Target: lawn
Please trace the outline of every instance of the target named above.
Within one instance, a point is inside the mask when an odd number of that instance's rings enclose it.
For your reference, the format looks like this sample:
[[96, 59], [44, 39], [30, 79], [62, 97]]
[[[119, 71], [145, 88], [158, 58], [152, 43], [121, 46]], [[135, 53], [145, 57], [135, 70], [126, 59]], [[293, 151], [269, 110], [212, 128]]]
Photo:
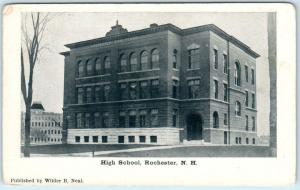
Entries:
[[261, 146], [190, 146], [188, 147], [180, 147], [167, 149], [151, 150], [144, 151], [130, 152], [117, 153], [106, 155], [98, 155], [104, 157], [269, 157], [269, 148]]
[[[125, 149], [136, 148], [147, 147], [154, 146], [152, 145], [145, 145], [141, 144], [131, 145], [120, 144], [112, 145], [106, 144], [108, 145], [98, 145], [78, 144], [59, 144], [55, 145], [39, 145], [31, 146], [29, 151], [33, 154], [62, 154], [77, 153], [81, 153], [97, 151], [121, 150]], [[24, 148], [22, 145], [21, 150], [23, 153]]]

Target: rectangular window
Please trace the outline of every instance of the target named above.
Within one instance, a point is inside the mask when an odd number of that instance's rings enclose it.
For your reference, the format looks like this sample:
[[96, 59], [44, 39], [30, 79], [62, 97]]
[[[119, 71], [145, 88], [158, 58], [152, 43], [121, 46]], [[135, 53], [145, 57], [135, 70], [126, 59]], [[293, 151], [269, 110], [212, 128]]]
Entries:
[[106, 111], [104, 114], [103, 112], [102, 119], [102, 127], [104, 128], [108, 128], [109, 126], [109, 115]]
[[111, 69], [110, 62], [110, 57], [106, 56], [104, 60], [104, 72], [105, 74], [110, 73], [110, 67]]
[[146, 110], [141, 110], [139, 116], [140, 127], [146, 127], [146, 117], [147, 113]]
[[91, 120], [90, 115], [91, 114], [87, 113], [85, 115], [85, 128], [90, 128], [91, 126]]
[[188, 51], [188, 59], [189, 57], [188, 61], [189, 65], [188, 66], [189, 69], [193, 69], [200, 68], [200, 50], [198, 47], [197, 49], [193, 49]]
[[98, 136], [93, 136], [93, 141], [94, 143], [98, 142]]
[[245, 128], [247, 132], [249, 129], [249, 119], [247, 114], [245, 117], [245, 125], [246, 127]]
[[95, 102], [100, 102], [101, 100], [101, 87], [100, 86], [96, 86], [95, 88], [95, 92], [94, 96], [95, 98]]
[[178, 98], [178, 80], [173, 80], [172, 83], [172, 98]]
[[227, 102], [228, 100], [228, 85], [225, 83], [223, 83], [223, 90], [224, 88], [223, 96], [223, 100]]
[[104, 88], [103, 101], [106, 102], [104, 101], [109, 101], [110, 91], [110, 86], [109, 85], [105, 85]]
[[255, 117], [252, 117], [252, 131], [255, 131], [256, 129], [256, 124]]
[[188, 83], [188, 94], [190, 99], [193, 99], [200, 98], [200, 80], [198, 79], [194, 80], [189, 80]]
[[126, 113], [122, 111], [121, 113], [120, 111], [119, 118], [119, 127], [121, 128], [125, 128], [126, 118]]
[[128, 136], [128, 142], [130, 143], [134, 143], [135, 141], [135, 136]]
[[126, 100], [127, 98], [127, 83], [121, 83], [119, 84], [120, 94], [120, 100]]
[[248, 107], [249, 103], [249, 95], [248, 91], [245, 91], [246, 101], [245, 102], [245, 106]]
[[129, 127], [133, 128], [136, 127], [136, 111], [130, 111], [129, 114]]
[[216, 80], [214, 80], [214, 98], [217, 99], [218, 99], [218, 81]]
[[87, 142], [85, 143], [89, 142], [89, 136], [84, 136], [84, 142]]
[[101, 62], [99, 58], [98, 57], [95, 61], [95, 66], [96, 74], [99, 75], [101, 74]]
[[247, 83], [249, 79], [248, 74], [248, 67], [249, 66], [245, 65], [245, 79]]
[[151, 98], [155, 98], [159, 97], [159, 80], [157, 79], [153, 79], [155, 80], [151, 80]]
[[172, 126], [175, 127], [177, 126], [177, 118], [178, 110], [177, 109], [173, 109], [172, 118]]
[[251, 69], [251, 84], [253, 84], [254, 86], [255, 82], [255, 74], [254, 69]]
[[225, 54], [223, 54], [223, 70], [224, 74], [228, 74], [228, 66], [227, 55]]
[[173, 68], [176, 69], [177, 69], [177, 51], [174, 51], [173, 57], [172, 58]]
[[96, 128], [100, 128], [101, 126], [100, 113], [99, 112], [95, 112], [94, 115], [94, 127]]
[[228, 123], [228, 118], [226, 113], [224, 113], [224, 125], [227, 125]]
[[256, 105], [255, 100], [255, 95], [256, 94], [252, 93], [252, 108], [255, 108], [255, 103]]
[[92, 98], [92, 88], [91, 87], [87, 87], [86, 90], [86, 101], [87, 103], [91, 103], [93, 101]]
[[[78, 143], [80, 142], [80, 136], [75, 136], [75, 142]], [[49, 137], [48, 140], [49, 141], [50, 141]]]
[[137, 86], [136, 82], [131, 82], [129, 85], [129, 98], [132, 100], [137, 98]]
[[157, 136], [150, 136], [150, 142], [153, 143], [157, 143]]
[[151, 109], [151, 126], [154, 127], [155, 127], [159, 125], [158, 116], [158, 109]]
[[84, 101], [84, 89], [82, 88], [77, 88], [77, 102], [78, 104], [82, 104]]
[[148, 98], [148, 81], [142, 81], [138, 84], [140, 84], [140, 99], [144, 99]]
[[124, 143], [124, 136], [118, 136], [118, 143]]
[[218, 69], [218, 50], [214, 49], [213, 64], [214, 62], [214, 69]]
[[146, 141], [146, 137], [144, 136], [139, 136], [139, 142], [141, 143], [145, 143]]
[[76, 116], [76, 127], [79, 128], [83, 128], [84, 126], [84, 121], [83, 114], [81, 113], [77, 113]]
[[102, 137], [101, 141], [102, 139], [102, 143], [107, 143], [108, 141], [108, 137], [106, 136], [102, 136], [101, 139]]

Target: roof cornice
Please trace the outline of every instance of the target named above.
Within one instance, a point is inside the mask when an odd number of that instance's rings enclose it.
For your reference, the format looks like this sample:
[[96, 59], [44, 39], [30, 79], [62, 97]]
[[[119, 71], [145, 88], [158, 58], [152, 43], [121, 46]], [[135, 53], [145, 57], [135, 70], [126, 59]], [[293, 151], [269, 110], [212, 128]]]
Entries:
[[[259, 57], [260, 55], [254, 51], [248, 46], [247, 45], [236, 38], [230, 35], [215, 25], [213, 24], [204, 25], [185, 29], [182, 29], [172, 24], [168, 23], [169, 24], [160, 25], [156, 27], [152, 27], [125, 33], [104, 37], [89, 40], [83, 41], [67, 44], [65, 46], [71, 49], [102, 43], [118, 40], [139, 36], [155, 33], [165, 31], [171, 31], [179, 35], [183, 36], [188, 35], [199, 32], [208, 31], [212, 31], [227, 40], [231, 42], [255, 58]], [[60, 53], [60, 54], [65, 56], [70, 54], [69, 50], [68, 52], [64, 52]]]

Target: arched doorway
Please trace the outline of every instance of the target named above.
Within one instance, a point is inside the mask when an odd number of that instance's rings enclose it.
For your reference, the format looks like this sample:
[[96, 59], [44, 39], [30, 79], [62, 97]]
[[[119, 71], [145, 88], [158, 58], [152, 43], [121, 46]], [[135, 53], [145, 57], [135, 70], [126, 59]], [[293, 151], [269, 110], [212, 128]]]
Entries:
[[203, 130], [202, 125], [203, 123], [201, 115], [194, 113], [192, 113], [188, 115], [186, 119], [187, 127], [187, 140], [202, 140], [203, 138]]

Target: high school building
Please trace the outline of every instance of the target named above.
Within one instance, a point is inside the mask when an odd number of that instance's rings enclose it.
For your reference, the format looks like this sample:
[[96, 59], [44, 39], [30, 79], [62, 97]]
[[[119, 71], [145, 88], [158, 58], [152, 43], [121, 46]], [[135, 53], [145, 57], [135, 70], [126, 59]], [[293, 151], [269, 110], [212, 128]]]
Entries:
[[130, 32], [117, 23], [105, 36], [100, 38], [68, 44], [69, 51], [61, 53], [65, 58], [63, 123], [64, 131], [63, 136], [66, 143], [74, 144], [79, 143], [103, 143], [114, 144], [119, 143], [132, 144], [136, 143], [157, 144], [178, 144], [182, 142], [199, 141], [215, 144], [257, 144], [256, 107], [256, 58], [260, 56], [242, 42], [222, 30], [213, 24], [181, 29], [171, 24], [158, 25], [153, 23], [147, 28]]
[[[31, 107], [31, 115], [30, 136], [30, 144], [33, 145], [59, 144], [63, 143], [62, 142], [62, 118], [63, 118], [61, 113], [45, 112], [44, 108], [41, 102], [33, 102], [32, 106]], [[23, 111], [21, 114], [21, 144], [24, 144], [25, 138], [25, 114]]]

